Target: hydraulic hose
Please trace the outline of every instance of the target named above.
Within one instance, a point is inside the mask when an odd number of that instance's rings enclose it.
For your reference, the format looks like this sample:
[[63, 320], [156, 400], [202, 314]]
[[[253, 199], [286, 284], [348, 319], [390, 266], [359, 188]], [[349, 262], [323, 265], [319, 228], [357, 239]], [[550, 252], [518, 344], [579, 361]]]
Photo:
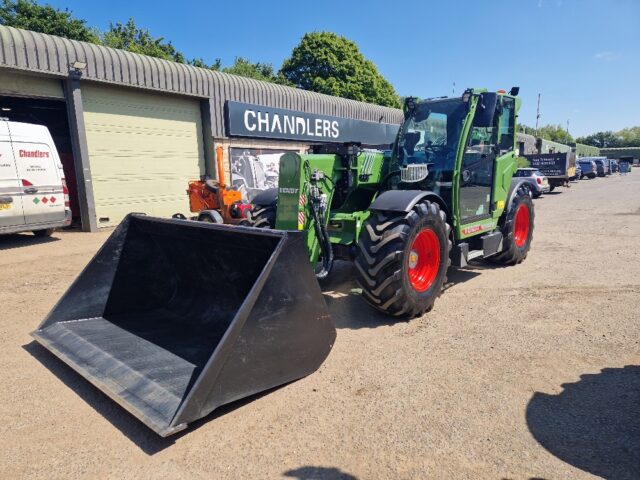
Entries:
[[316, 202], [313, 198], [310, 203], [311, 208], [310, 208], [314, 223], [314, 229], [319, 242], [322, 255], [322, 266], [320, 270], [315, 272], [317, 279], [322, 280], [328, 276], [333, 266], [334, 256], [327, 229], [322, 215], [317, 210]]

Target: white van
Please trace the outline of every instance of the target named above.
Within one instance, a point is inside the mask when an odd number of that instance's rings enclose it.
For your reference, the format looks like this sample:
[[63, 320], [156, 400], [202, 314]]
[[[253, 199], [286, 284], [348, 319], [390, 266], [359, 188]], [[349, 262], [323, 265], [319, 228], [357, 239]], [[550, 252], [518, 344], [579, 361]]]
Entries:
[[14, 122], [1, 118], [0, 123], [0, 234], [31, 231], [37, 236], [50, 236], [56, 228], [67, 226], [71, 223], [71, 215], [68, 192], [60, 159], [49, 131], [45, 126]]

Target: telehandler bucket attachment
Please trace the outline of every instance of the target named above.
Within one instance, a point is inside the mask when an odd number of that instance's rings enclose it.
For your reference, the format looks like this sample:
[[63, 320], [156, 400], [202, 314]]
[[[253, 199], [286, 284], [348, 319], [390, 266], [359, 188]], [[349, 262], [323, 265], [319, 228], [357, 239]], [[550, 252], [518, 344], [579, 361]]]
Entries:
[[129, 215], [114, 232], [33, 335], [36, 340], [161, 436], [171, 435], [220, 406], [306, 376], [318, 368], [330, 352], [336, 333], [318, 284], [309, 263], [302, 233], [239, 227]]

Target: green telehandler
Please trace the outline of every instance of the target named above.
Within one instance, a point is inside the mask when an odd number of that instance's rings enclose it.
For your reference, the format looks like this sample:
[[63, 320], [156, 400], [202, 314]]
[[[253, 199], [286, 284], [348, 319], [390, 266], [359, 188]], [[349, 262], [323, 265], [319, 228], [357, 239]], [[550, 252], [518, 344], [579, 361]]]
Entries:
[[318, 146], [315, 155], [284, 154], [280, 160], [279, 187], [255, 197], [254, 226], [234, 226], [131, 214], [126, 217], [32, 335], [41, 344], [161, 436], [169, 436], [224, 405], [304, 377], [319, 368], [334, 344], [336, 332], [317, 280], [329, 276], [334, 259], [353, 259], [365, 299], [381, 312], [398, 317], [415, 317], [429, 310], [442, 290], [449, 265], [461, 266], [478, 257], [510, 265], [524, 260], [531, 245], [534, 214], [529, 191], [514, 180], [516, 115], [519, 105], [516, 87], [509, 92], [468, 89], [460, 98], [407, 99], [404, 107], [405, 119], [390, 153], [362, 149], [357, 145]]
[[521, 262], [526, 256], [531, 244], [534, 214], [532, 201], [528, 193], [513, 176], [517, 167], [515, 152], [515, 125], [520, 103], [515, 86], [508, 94], [504, 91], [489, 92], [484, 89], [469, 89], [459, 98], [438, 98], [421, 101], [407, 97], [404, 107], [404, 120], [392, 149], [386, 153], [361, 149], [356, 145], [323, 146], [311, 155], [284, 154], [280, 162], [279, 187], [255, 197], [255, 225], [283, 230], [300, 230], [306, 233], [306, 243], [311, 264], [317, 265], [316, 276], [321, 279], [328, 276], [335, 258], [354, 260], [358, 279], [365, 299], [378, 310], [393, 316], [416, 317], [430, 310], [441, 291], [450, 265], [463, 267], [472, 259], [480, 257], [493, 262], [512, 264]]

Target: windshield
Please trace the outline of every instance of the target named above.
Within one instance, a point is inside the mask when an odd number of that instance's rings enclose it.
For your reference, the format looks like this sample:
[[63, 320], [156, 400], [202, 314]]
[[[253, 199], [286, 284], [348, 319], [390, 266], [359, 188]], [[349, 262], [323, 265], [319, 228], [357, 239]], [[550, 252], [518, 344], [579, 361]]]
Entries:
[[403, 165], [415, 163], [430, 163], [440, 157], [456, 152], [467, 111], [466, 104], [459, 98], [419, 103], [411, 116], [405, 121], [402, 129], [398, 152], [399, 163]]

